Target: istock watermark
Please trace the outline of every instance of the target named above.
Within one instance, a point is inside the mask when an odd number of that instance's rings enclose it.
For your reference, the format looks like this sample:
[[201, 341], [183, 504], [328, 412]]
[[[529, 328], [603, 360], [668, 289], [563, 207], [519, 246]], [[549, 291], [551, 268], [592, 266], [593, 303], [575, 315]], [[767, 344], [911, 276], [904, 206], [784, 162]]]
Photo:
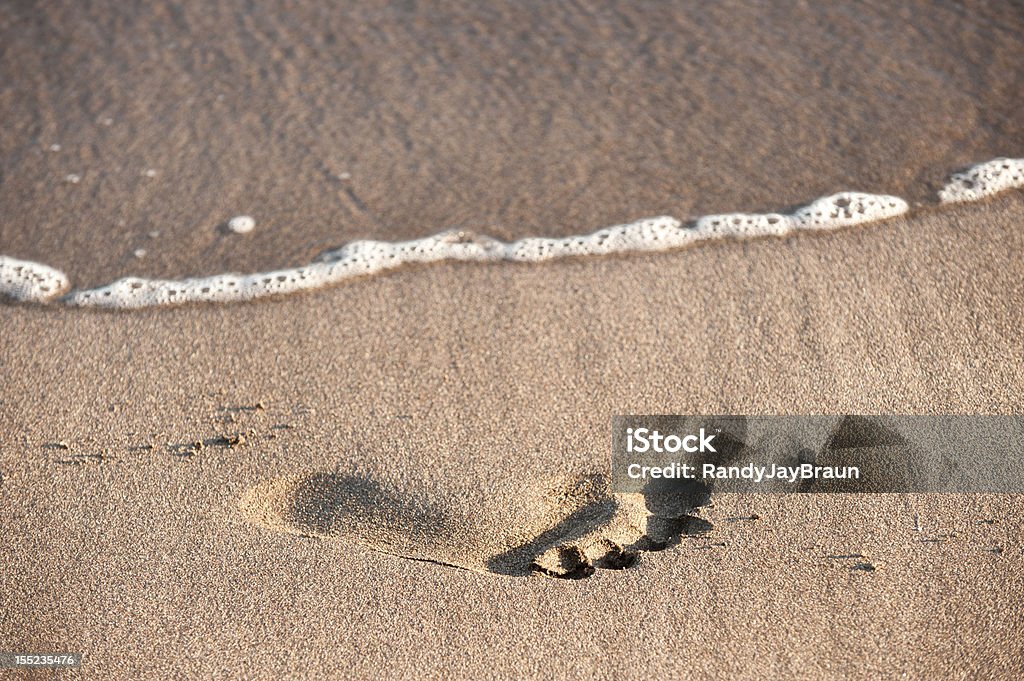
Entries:
[[611, 471], [613, 492], [640, 493], [655, 481], [662, 486], [674, 480], [689, 486], [698, 485], [721, 492], [808, 492], [887, 493], [929, 492], [1024, 493], [1024, 417], [1013, 415], [825, 415], [811, 416], [674, 415], [638, 415], [613, 417]]

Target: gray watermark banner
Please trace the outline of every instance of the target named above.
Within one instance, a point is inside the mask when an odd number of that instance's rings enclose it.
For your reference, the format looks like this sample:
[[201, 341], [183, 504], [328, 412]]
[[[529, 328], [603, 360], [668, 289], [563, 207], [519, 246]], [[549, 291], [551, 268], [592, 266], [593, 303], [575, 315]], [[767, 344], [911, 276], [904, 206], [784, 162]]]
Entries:
[[837, 416], [625, 415], [612, 417], [611, 490], [620, 493], [640, 493], [675, 485], [690, 495], [714, 492], [912, 493], [917, 492], [986, 493], [1024, 493], [1024, 416], [1010, 415], [843, 415]]

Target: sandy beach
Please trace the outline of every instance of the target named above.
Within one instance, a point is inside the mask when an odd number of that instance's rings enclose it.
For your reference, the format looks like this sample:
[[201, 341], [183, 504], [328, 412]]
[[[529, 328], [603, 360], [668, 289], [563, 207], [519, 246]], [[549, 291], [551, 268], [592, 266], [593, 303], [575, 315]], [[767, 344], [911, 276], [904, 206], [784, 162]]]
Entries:
[[[12, 541], [3, 549], [4, 639], [29, 648], [52, 645], [89, 650], [90, 673], [144, 675], [358, 675], [387, 669], [400, 676], [480, 673], [633, 676], [652, 674], [844, 676], [866, 674], [969, 675], [982, 667], [1009, 678], [1020, 659], [1021, 501], [1016, 497], [908, 496], [727, 496], [702, 513], [714, 529], [660, 553], [645, 553], [636, 567], [575, 581], [491, 574], [480, 563], [567, 515], [564, 490], [606, 468], [608, 418], [615, 412], [806, 413], [1012, 412], [1020, 409], [1021, 233], [1024, 201], [1015, 196], [862, 230], [661, 255], [532, 267], [446, 266], [412, 269], [353, 286], [264, 303], [118, 314], [3, 308], [4, 325], [22, 332], [4, 340], [6, 388], [2, 450], [4, 525]], [[321, 474], [358, 477], [381, 486], [388, 497], [364, 534], [313, 540], [288, 524], [279, 499], [264, 502], [276, 528], [252, 522], [238, 502], [260, 483]], [[396, 558], [371, 547], [402, 553], [410, 548], [471, 570]], [[861, 554], [879, 565], [873, 573], [855, 569]], [[220, 438], [245, 434], [237, 447]]]
[[[74, 309], [59, 302], [0, 306], [0, 651], [81, 651], [82, 666], [56, 674], [89, 678], [1018, 678], [1024, 671], [1024, 500], [1015, 495], [720, 494], [671, 518], [608, 490], [609, 428], [614, 414], [1020, 414], [1024, 406], [1024, 194], [1018, 188], [969, 204], [939, 204], [937, 193], [952, 171], [1000, 156], [1024, 157], [1024, 14], [1012, 6], [674, 6], [328, 7], [302, 2], [229, 11], [194, 3], [163, 3], [146, 12], [112, 3], [0, 9], [0, 112], [0, 254], [50, 264], [83, 288], [128, 275], [175, 278], [296, 266], [358, 237], [394, 241], [464, 227], [504, 239], [578, 234], [648, 216], [784, 210], [845, 189], [904, 197], [907, 214], [855, 227], [753, 239], [722, 239], [678, 250], [530, 263], [443, 263], [416, 265], [310, 292], [246, 302], [128, 310]], [[599, 555], [586, 579], [566, 579], [569, 544]], [[254, 215], [252, 233], [231, 233], [228, 218]]]

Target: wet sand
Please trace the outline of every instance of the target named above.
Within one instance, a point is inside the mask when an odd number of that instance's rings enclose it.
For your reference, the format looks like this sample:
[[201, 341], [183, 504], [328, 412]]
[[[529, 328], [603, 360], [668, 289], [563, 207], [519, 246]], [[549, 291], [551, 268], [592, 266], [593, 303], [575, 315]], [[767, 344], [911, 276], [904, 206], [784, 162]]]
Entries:
[[[719, 212], [779, 210], [839, 191], [856, 190], [930, 201], [951, 170], [999, 156], [1024, 156], [1024, 121], [1019, 94], [1024, 84], [1024, 16], [1013, 3], [942, 4], [750, 7], [740, 3], [623, 8], [600, 2], [551, 6], [463, 3], [440, 9], [415, 4], [329, 9], [315, 3], [261, 3], [255, 8], [219, 9], [200, 2], [158, 3], [142, 11], [120, 3], [9, 6], [0, 12], [1, 81], [0, 182], [0, 245], [5, 255], [47, 263], [68, 273], [77, 287], [97, 286], [126, 275], [173, 278], [297, 265], [355, 238], [400, 239], [460, 226], [504, 238], [575, 234], [662, 213], [684, 218]], [[241, 213], [257, 218], [255, 232], [240, 238], [223, 228], [227, 220]]]

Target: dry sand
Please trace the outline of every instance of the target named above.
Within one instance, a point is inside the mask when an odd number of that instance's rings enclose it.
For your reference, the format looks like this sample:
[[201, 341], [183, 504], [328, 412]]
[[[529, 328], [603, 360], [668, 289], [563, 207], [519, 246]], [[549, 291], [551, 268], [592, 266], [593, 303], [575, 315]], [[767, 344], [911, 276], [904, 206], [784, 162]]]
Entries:
[[[461, 225], [500, 237], [577, 233], [649, 215], [780, 209], [844, 189], [891, 193], [920, 204], [905, 218], [828, 234], [712, 244], [680, 252], [529, 265], [457, 264], [417, 267], [308, 294], [244, 304], [105, 313], [50, 306], [0, 305], [0, 650], [81, 651], [84, 678], [369, 677], [1019, 678], [1024, 672], [1024, 502], [1013, 496], [718, 495], [683, 525], [606, 492], [611, 415], [624, 413], [1019, 413], [1024, 405], [1024, 196], [1019, 190], [972, 205], [937, 207], [933, 197], [950, 170], [997, 156], [1024, 156], [1024, 12], [1012, 3], [749, 7], [736, 3], [624, 6], [467, 3], [442, 11], [412, 3], [339, 9], [303, 0], [228, 10], [201, 3], [8, 4], [0, 9], [0, 253], [59, 266], [81, 287], [131, 274], [174, 277], [294, 265], [356, 237], [395, 239]], [[624, 570], [601, 569], [585, 580], [550, 579], [530, 572], [531, 560], [561, 542], [597, 547], [604, 538], [639, 549], [660, 526], [682, 536]], [[243, 212], [257, 218], [252, 234], [229, 234], [223, 222]]]
[[[701, 515], [714, 529], [657, 553], [643, 553], [637, 566], [576, 581], [489, 573], [480, 563], [555, 524], [573, 510], [576, 480], [606, 473], [609, 419], [616, 412], [746, 413], [1008, 412], [1021, 410], [1023, 198], [1014, 193], [982, 204], [947, 208], [836, 234], [727, 243], [676, 253], [528, 266], [476, 265], [421, 267], [320, 292], [256, 304], [192, 307], [122, 314], [25, 307], [3, 307], [5, 379], [0, 468], [3, 530], [0, 639], [19, 647], [84, 650], [88, 675], [388, 675], [721, 676], [1012, 676], [1021, 669], [1022, 501], [1003, 496], [720, 496]], [[297, 478], [324, 484], [335, 499], [296, 524], [317, 493], [271, 494], [240, 508], [260, 485]], [[348, 475], [364, 480], [358, 493], [334, 484]], [[369, 547], [475, 568], [407, 560]], [[218, 437], [247, 432], [245, 443], [232, 447]], [[366, 493], [379, 502], [372, 512], [356, 506]], [[601, 530], [601, 520], [583, 518], [581, 531]]]

